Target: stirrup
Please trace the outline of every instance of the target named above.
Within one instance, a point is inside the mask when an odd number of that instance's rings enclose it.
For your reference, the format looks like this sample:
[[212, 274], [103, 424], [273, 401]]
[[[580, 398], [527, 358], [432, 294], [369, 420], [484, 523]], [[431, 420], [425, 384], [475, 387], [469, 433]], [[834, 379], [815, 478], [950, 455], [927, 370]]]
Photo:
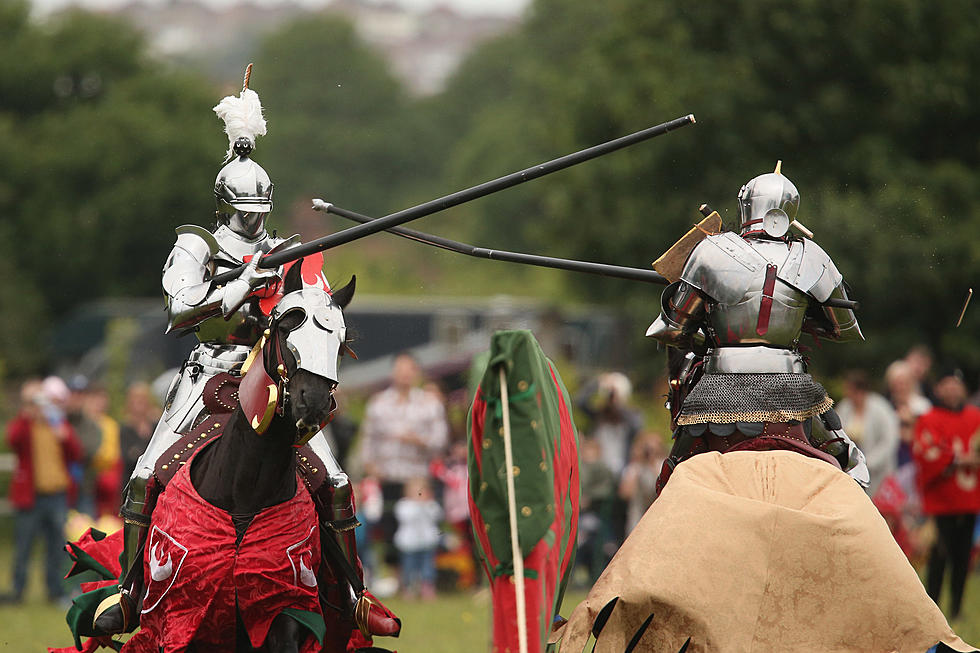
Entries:
[[123, 588], [118, 593], [111, 595], [102, 601], [95, 611], [93, 618], [93, 626], [96, 630], [110, 634], [118, 634], [130, 632], [138, 625], [138, 607], [134, 602], [130, 594]]
[[401, 624], [400, 620], [396, 617], [382, 604], [372, 596], [365, 592], [360, 595], [354, 607], [354, 613], [355, 623], [363, 636], [367, 638], [374, 636], [385, 636], [396, 637], [400, 634]]

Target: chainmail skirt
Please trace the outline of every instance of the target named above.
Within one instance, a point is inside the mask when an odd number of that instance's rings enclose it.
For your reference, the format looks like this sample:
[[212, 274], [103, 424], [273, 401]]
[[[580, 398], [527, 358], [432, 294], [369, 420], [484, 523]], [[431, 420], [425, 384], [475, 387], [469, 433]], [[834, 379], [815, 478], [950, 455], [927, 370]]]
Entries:
[[710, 423], [727, 424], [738, 422], [778, 422], [803, 421], [828, 411], [834, 404], [825, 389], [807, 373], [728, 373], [724, 374], [705, 374], [686, 397], [677, 421], [679, 426]]

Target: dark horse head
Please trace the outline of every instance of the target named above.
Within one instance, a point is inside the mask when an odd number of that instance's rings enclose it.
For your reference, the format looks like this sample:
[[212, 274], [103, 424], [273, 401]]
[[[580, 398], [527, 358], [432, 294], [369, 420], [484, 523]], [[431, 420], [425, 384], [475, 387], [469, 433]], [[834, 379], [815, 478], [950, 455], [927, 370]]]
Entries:
[[248, 515], [290, 498], [295, 492], [295, 446], [305, 443], [327, 423], [336, 405], [333, 394], [339, 380], [338, 365], [340, 355], [348, 351], [343, 310], [354, 294], [355, 280], [331, 294], [318, 287], [304, 286], [301, 275], [301, 263], [297, 262], [290, 269], [283, 282], [283, 296], [272, 311], [270, 326], [243, 366], [243, 377], [238, 391], [239, 406], [220, 439], [200, 453], [191, 470], [193, 483], [205, 500], [234, 514]]
[[283, 283], [283, 296], [272, 311], [270, 328], [257, 346], [253, 360], [246, 363], [247, 367], [240, 391], [240, 401], [252, 427], [261, 435], [277, 420], [279, 428], [295, 428], [295, 444], [305, 443], [325, 425], [336, 406], [332, 394], [339, 380], [338, 359], [348, 348], [346, 344], [346, 328], [342, 310], [352, 298], [355, 286], [354, 279], [331, 296], [318, 287], [303, 286], [300, 266], [298, 262], [292, 266]]

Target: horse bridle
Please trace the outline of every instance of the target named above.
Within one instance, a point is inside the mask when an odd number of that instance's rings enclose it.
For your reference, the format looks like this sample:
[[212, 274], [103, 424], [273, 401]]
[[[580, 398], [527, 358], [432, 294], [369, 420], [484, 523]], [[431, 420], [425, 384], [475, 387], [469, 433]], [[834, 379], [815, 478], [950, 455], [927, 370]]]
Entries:
[[[243, 376], [239, 391], [239, 401], [250, 425], [258, 434], [264, 434], [274, 417], [284, 415], [289, 401], [289, 378], [282, 342], [288, 342], [288, 336], [283, 337], [278, 328], [281, 318], [295, 310], [304, 310], [304, 320], [290, 332], [299, 331], [312, 316], [321, 330], [331, 331], [318, 323], [309, 310], [301, 307], [291, 307], [279, 315], [274, 315], [270, 328], [266, 329], [242, 366]], [[331, 421], [338, 405], [332, 393], [336, 386], [335, 381], [331, 391], [329, 412], [321, 424], [307, 425], [302, 418], [296, 422], [297, 436], [294, 446], [302, 446]], [[298, 351], [295, 347], [290, 347], [297, 369], [302, 369]], [[260, 356], [262, 365], [253, 364]], [[347, 351], [346, 345], [342, 344], [340, 351]], [[274, 370], [277, 378], [269, 374], [269, 370]]]

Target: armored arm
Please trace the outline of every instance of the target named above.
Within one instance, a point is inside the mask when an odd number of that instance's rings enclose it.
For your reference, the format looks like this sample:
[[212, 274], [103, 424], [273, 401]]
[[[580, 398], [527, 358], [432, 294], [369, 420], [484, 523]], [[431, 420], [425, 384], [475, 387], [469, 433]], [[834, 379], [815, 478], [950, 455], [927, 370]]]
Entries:
[[699, 331], [706, 313], [704, 297], [698, 289], [684, 281], [678, 281], [668, 286], [664, 291], [661, 298], [661, 313], [648, 329], [646, 335], [657, 339], [666, 345], [689, 350], [704, 344], [704, 336]]
[[240, 276], [224, 285], [216, 285], [212, 278], [214, 270], [214, 257], [219, 248], [212, 234], [197, 226], [184, 226], [177, 229], [178, 238], [164, 267], [163, 287], [168, 315], [168, 332], [193, 328], [208, 319], [220, 315], [227, 317], [238, 310], [255, 289], [277, 275], [275, 270], [257, 270], [258, 257], [254, 258], [244, 269]]
[[785, 270], [780, 272], [780, 278], [805, 293], [813, 300], [804, 323], [804, 329], [822, 338], [839, 341], [865, 340], [853, 310], [845, 308], [830, 307], [825, 304], [830, 299], [848, 299], [847, 286], [836, 266], [827, 253], [814, 242], [807, 239], [794, 243], [785, 265]]
[[191, 328], [210, 318], [220, 314], [223, 289], [215, 289], [210, 279], [213, 273], [213, 258], [219, 248], [212, 235], [204, 229], [186, 226], [178, 228], [178, 238], [165, 264], [162, 282], [168, 316], [168, 332]]

